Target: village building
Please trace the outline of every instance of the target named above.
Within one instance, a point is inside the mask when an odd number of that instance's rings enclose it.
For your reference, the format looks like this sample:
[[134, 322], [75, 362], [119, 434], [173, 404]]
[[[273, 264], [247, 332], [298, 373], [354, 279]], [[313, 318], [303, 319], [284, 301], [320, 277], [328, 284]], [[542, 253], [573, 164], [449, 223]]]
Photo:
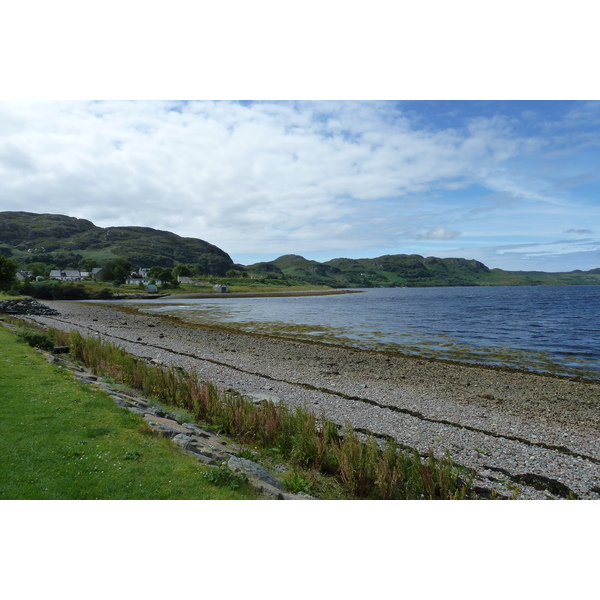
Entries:
[[178, 283], [197, 285], [210, 285], [211, 283], [210, 281], [189, 277], [178, 275], [177, 278]]
[[68, 269], [62, 270], [51, 270], [49, 275], [50, 279], [54, 279], [62, 281], [79, 281], [88, 276], [89, 276], [89, 272], [82, 272], [78, 270]]
[[139, 285], [140, 283], [145, 286], [149, 285], [151, 281], [156, 285], [161, 285], [163, 284], [162, 280], [157, 279], [149, 277], [148, 272], [151, 270], [148, 268], [141, 268], [136, 272], [132, 272], [128, 278], [126, 278], [125, 283], [128, 285]]

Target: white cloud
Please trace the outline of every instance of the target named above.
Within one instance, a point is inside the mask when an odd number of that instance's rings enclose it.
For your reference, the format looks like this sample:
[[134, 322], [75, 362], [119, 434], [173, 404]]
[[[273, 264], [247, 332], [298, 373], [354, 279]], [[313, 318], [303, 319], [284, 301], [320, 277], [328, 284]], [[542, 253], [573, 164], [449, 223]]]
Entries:
[[[540, 149], [547, 142], [515, 134], [511, 120], [497, 117], [472, 119], [465, 128], [417, 127], [396, 105], [386, 102], [124, 102], [24, 102], [0, 103], [0, 209], [61, 213], [88, 219], [101, 226], [138, 225], [172, 230], [181, 235], [206, 239], [233, 255], [295, 253], [382, 248], [410, 251], [411, 240], [431, 241], [433, 255], [437, 244], [465, 235], [460, 215], [465, 214], [490, 230], [489, 210], [511, 212], [525, 202], [561, 208], [565, 199], [550, 192], [547, 178], [518, 170], [519, 159]], [[477, 184], [511, 201], [504, 204], [463, 206], [445, 195]], [[572, 229], [583, 229], [581, 224], [572, 222]]]
[[429, 240], [448, 240], [453, 239], [459, 236], [461, 232], [441, 226], [432, 229], [425, 233], [418, 236], [418, 239]]

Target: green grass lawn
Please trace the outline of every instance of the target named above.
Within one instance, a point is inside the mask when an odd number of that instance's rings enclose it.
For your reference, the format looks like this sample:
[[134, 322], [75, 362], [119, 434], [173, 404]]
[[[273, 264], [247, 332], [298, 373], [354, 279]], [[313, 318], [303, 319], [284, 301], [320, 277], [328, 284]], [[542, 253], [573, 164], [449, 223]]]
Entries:
[[44, 358], [0, 325], [0, 474], [0, 499], [168, 499], [255, 499], [255, 493], [245, 484], [237, 489], [215, 485], [202, 475], [208, 470], [192, 457], [176, 449], [170, 441], [152, 435], [140, 417], [116, 405], [106, 393], [77, 382], [68, 371], [47, 363]]

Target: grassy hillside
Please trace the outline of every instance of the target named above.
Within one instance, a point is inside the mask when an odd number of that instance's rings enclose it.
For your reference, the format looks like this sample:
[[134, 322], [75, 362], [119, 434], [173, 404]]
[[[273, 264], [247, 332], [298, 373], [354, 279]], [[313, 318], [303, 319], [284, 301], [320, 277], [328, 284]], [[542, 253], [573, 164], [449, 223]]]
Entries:
[[86, 260], [94, 259], [100, 263], [110, 258], [121, 257], [128, 259], [133, 266], [153, 266], [172, 267], [178, 264], [199, 265], [203, 272], [222, 276], [234, 263], [228, 254], [216, 246], [200, 239], [182, 237], [170, 232], [145, 227], [117, 227], [101, 228], [86, 220], [60, 215], [19, 212], [0, 212], [0, 255], [12, 258], [23, 267], [32, 262], [41, 262], [54, 265], [58, 268], [80, 268]]
[[179, 264], [195, 267], [204, 275], [225, 276], [228, 271], [238, 271], [239, 280], [225, 282], [230, 285], [255, 286], [257, 279], [272, 284], [279, 279], [284, 286], [293, 283], [343, 288], [508, 285], [555, 285], [600, 284], [600, 268], [585, 272], [575, 271], [569, 273], [513, 272], [489, 268], [479, 261], [460, 258], [441, 258], [399, 254], [366, 259], [338, 258], [322, 263], [292, 254], [282, 256], [272, 261], [258, 263], [249, 266], [235, 265], [227, 253], [214, 245], [199, 239], [181, 237], [171, 232], [141, 227], [117, 227], [101, 228], [86, 220], [59, 215], [18, 212], [0, 212], [0, 256], [10, 257], [18, 262], [20, 267], [26, 269], [28, 264], [40, 262], [60, 268], [81, 268], [88, 259], [96, 260], [101, 266], [108, 258], [125, 257], [134, 268], [151, 266], [172, 267]]
[[284, 277], [334, 287], [402, 287], [509, 285], [559, 285], [600, 284], [600, 269], [595, 269], [587, 272], [575, 271], [569, 273], [513, 272], [489, 268], [481, 262], [459, 258], [449, 258], [423, 257], [419, 255], [388, 255], [370, 259], [358, 259], [338, 258], [322, 263], [306, 259], [296, 255], [285, 255], [267, 263], [259, 263], [247, 267], [248, 271], [254, 275]]

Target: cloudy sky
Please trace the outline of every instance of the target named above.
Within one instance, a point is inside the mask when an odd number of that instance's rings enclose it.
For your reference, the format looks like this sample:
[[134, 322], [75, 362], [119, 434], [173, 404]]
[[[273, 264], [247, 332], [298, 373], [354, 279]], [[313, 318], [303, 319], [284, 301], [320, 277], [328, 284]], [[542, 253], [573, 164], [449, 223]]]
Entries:
[[330, 0], [306, 0], [301, 10], [275, 0], [199, 3], [171, 0], [167, 11], [163, 4], [128, 0], [82, 3], [58, 0], [52, 3], [24, 2], [6, 5], [0, 42], [3, 72], [0, 96], [0, 210], [57, 213], [88, 219], [100, 226], [138, 225], [163, 229], [215, 243], [243, 265], [292, 253], [322, 261], [342, 256], [356, 258], [398, 253], [475, 258], [492, 267], [519, 270], [566, 270], [600, 268], [600, 107], [596, 71], [596, 22], [584, 0], [572, 0], [568, 13], [559, 4], [506, 0], [499, 5], [468, 0], [425, 0], [400, 6], [390, 0], [372, 0], [368, 5]]
[[169, 230], [183, 236], [201, 238], [221, 247], [243, 265], [291, 253], [322, 261], [341, 256], [356, 258], [398, 253], [475, 258], [492, 267], [516, 270], [568, 270], [600, 267], [600, 102], [588, 101], [182, 101], [0, 101], [0, 210], [58, 213], [90, 220], [100, 226], [137, 225]]

